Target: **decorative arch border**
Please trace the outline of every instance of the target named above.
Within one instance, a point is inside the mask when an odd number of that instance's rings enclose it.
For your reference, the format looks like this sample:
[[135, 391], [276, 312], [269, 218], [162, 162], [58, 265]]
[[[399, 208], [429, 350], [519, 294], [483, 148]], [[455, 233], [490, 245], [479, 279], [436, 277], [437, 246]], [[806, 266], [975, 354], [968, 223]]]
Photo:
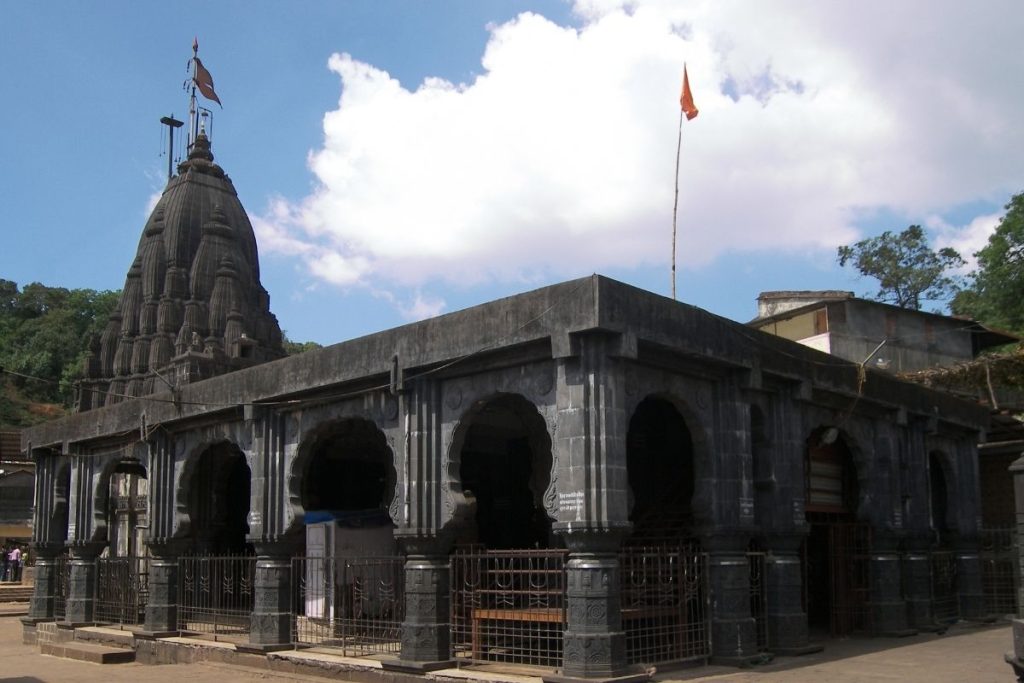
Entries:
[[[180, 539], [190, 536], [192, 529], [192, 512], [190, 508], [190, 496], [200, 458], [212, 447], [227, 443], [235, 447], [242, 455], [250, 472], [254, 472], [254, 456], [251, 444], [251, 432], [241, 423], [223, 423], [198, 430], [175, 434], [176, 449], [180, 449], [180, 456], [176, 453], [174, 504], [175, 516], [172, 538]], [[252, 511], [252, 497], [254, 492], [251, 488], [249, 507]]]

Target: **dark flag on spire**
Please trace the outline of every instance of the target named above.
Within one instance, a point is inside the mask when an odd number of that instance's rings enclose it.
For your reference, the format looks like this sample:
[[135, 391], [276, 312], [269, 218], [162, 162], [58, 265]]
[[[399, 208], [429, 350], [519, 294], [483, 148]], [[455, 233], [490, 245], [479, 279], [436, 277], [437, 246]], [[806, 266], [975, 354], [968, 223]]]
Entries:
[[216, 102], [222, 106], [222, 104], [214, 89], [214, 83], [211, 74], [203, 65], [201, 61], [198, 57], [194, 57], [195, 67], [194, 81], [201, 94], [208, 99]]

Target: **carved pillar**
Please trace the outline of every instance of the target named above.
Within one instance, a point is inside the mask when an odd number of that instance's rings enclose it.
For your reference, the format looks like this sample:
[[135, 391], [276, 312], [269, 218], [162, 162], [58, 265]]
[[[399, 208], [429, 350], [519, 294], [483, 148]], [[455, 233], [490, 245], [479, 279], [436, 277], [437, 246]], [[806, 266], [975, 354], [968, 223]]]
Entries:
[[406, 557], [404, 570], [405, 576], [405, 619], [402, 625], [400, 664], [395, 668], [404, 670], [425, 671], [448, 667], [451, 658], [450, 631], [450, 592], [448, 543], [437, 537], [398, 537]]
[[296, 548], [294, 542], [255, 542], [257, 556], [254, 579], [253, 607], [249, 642], [245, 649], [264, 652], [291, 647], [293, 621], [295, 617], [292, 611], [292, 565], [291, 560]]
[[619, 550], [624, 530], [570, 530], [563, 528], [560, 532], [570, 552], [566, 570], [566, 600], [567, 624], [563, 639], [563, 663], [561, 676], [546, 676], [544, 680], [561, 681], [576, 679], [604, 679], [634, 677], [638, 680], [647, 680], [647, 674], [627, 665], [625, 635], [622, 624]]
[[936, 629], [934, 614], [932, 608], [931, 573], [931, 561], [929, 552], [932, 539], [926, 535], [915, 534], [907, 537], [903, 544], [902, 568], [904, 580], [904, 596], [906, 601], [908, 617], [908, 626], [915, 629], [927, 631]]
[[809, 643], [807, 616], [803, 606], [802, 562], [800, 552], [805, 534], [794, 532], [783, 534], [773, 534], [767, 537], [767, 549], [765, 559], [766, 624], [769, 648], [774, 654], [788, 656], [800, 655], [821, 651], [823, 646]]
[[[1018, 555], [1018, 566], [1024, 567], [1024, 455], [1016, 460], [1010, 465], [1009, 470], [1013, 478], [1015, 505], [1015, 527]], [[1024, 683], [1024, 581], [1018, 585], [1018, 613], [1012, 623], [1014, 650], [1005, 654], [1004, 659], [1013, 669], [1018, 681]]]
[[713, 534], [703, 538], [702, 542], [709, 555], [709, 572], [712, 609], [711, 618], [712, 653], [715, 661], [733, 665], [745, 665], [758, 656], [756, 626], [750, 610], [750, 581], [749, 566], [746, 550], [748, 543], [748, 537], [716, 530]]
[[294, 533], [292, 515], [287, 493], [288, 470], [287, 445], [287, 416], [268, 409], [247, 412], [245, 416], [252, 435], [254, 453], [253, 484], [250, 491], [249, 540], [255, 547], [257, 556], [253, 582], [254, 593], [249, 643], [240, 649], [249, 651], [266, 652], [289, 648], [291, 644], [294, 618], [292, 600], [293, 579], [292, 572], [292, 558], [304, 540], [303, 535]]
[[96, 559], [104, 547], [102, 543], [83, 542], [70, 544], [70, 575], [66, 605], [65, 622], [69, 624], [90, 624], [94, 622], [95, 614]]
[[34, 544], [35, 572], [33, 592], [29, 605], [28, 618], [34, 622], [54, 620], [54, 600], [59, 582], [57, 557], [61, 552], [62, 548], [58, 546], [50, 547]]
[[145, 630], [153, 634], [163, 634], [178, 631], [178, 558], [186, 541], [182, 539], [173, 539], [176, 527], [175, 498], [175, 463], [172, 440], [160, 433], [150, 444], [148, 501], [149, 499], [147, 544], [150, 554], [148, 583], [149, 595], [146, 609]]
[[625, 634], [622, 625], [619, 549], [631, 526], [628, 520], [628, 482], [626, 466], [626, 436], [629, 421], [624, 404], [625, 383], [624, 358], [635, 354], [635, 341], [615, 335], [593, 334], [579, 335], [573, 342], [578, 356], [561, 359], [558, 368], [556, 404], [558, 429], [551, 439], [556, 456], [559, 505], [558, 520], [552, 527], [563, 539], [570, 552], [566, 570], [567, 627], [564, 633], [562, 676], [544, 677], [548, 680], [619, 678], [627, 675], [646, 680], [647, 674], [627, 665]]
[[58, 481], [58, 474], [64, 459], [46, 449], [30, 449], [35, 465], [35, 503], [33, 511], [33, 531], [32, 546], [35, 559], [35, 576], [33, 592], [29, 607], [28, 620], [32, 622], [46, 621], [54, 619], [54, 599], [59, 581], [56, 557], [62, 553], [67, 533], [67, 481]]
[[954, 538], [954, 549], [956, 557], [957, 587], [960, 615], [964, 619], [978, 621], [984, 621], [988, 617], [985, 603], [980, 555], [980, 542], [978, 538], [973, 535], [960, 535]]
[[907, 626], [907, 605], [902, 596], [902, 576], [899, 549], [900, 535], [884, 530], [874, 529], [872, 534], [869, 561], [869, 606], [872, 622], [872, 629], [877, 634], [887, 636], [901, 636], [910, 635], [915, 632]]

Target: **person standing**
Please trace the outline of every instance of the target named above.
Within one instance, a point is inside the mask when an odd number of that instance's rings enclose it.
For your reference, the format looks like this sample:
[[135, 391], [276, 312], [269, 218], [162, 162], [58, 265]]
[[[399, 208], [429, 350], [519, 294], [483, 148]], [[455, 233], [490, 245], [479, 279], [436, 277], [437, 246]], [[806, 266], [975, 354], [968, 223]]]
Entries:
[[10, 580], [13, 582], [20, 582], [21, 578], [21, 551], [19, 546], [15, 545], [10, 552], [9, 556], [11, 577]]

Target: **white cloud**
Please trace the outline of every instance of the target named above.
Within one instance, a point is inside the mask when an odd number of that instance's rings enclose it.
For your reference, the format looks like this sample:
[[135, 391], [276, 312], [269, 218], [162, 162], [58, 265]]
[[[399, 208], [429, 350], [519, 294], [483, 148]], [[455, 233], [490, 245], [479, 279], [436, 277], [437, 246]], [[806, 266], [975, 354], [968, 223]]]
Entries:
[[963, 273], [968, 273], [976, 270], [977, 262], [975, 255], [980, 249], [987, 245], [989, 237], [993, 234], [1002, 218], [1002, 214], [989, 214], [976, 217], [964, 226], [954, 226], [949, 224], [937, 217], [930, 218], [926, 223], [928, 227], [936, 232], [935, 248], [953, 247], [964, 259], [967, 264], [959, 270]]
[[409, 315], [440, 311], [443, 302], [418, 293], [429, 283], [471, 284], [495, 280], [522, 281], [669, 262], [681, 63], [686, 60], [700, 117], [684, 125], [679, 190], [679, 256], [684, 268], [702, 266], [728, 250], [828, 250], [857, 238], [855, 219], [865, 208], [934, 213], [966, 201], [1019, 189], [1024, 177], [1010, 150], [1022, 148], [1024, 135], [1015, 123], [1024, 101], [1016, 84], [1024, 74], [1024, 52], [1004, 49], [1024, 33], [1024, 17], [1011, 2], [989, 3], [984, 12], [960, 2], [771, 3], [579, 0], [580, 29], [560, 26], [531, 13], [492, 28], [480, 75], [471, 83], [455, 84], [431, 77], [410, 92], [380, 69], [339, 53], [328, 62], [343, 84], [338, 107], [324, 116], [324, 143], [308, 157], [318, 188], [304, 199], [274, 201], [266, 215], [254, 220], [262, 250], [303, 257], [313, 276], [338, 285], [362, 284], [378, 289], [412, 287], [418, 294], [412, 304], [392, 302]]

